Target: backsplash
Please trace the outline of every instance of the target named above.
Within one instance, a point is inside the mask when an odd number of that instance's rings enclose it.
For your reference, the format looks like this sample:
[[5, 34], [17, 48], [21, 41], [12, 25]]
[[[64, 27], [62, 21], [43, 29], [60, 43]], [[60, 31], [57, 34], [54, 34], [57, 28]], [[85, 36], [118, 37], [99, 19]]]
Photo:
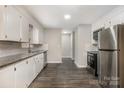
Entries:
[[31, 51], [37, 51], [42, 49], [42, 45], [33, 45], [33, 48], [31, 48]]
[[90, 47], [90, 51], [98, 51], [98, 46], [96, 45], [91, 45]]
[[22, 48], [21, 47], [21, 43], [9, 42], [0, 42], [0, 57], [6, 56], [13, 55], [21, 53], [25, 53], [28, 52], [28, 49], [24, 48], [26, 49]]
[[[28, 50], [30, 49], [26, 48], [22, 48], [21, 43], [15, 42], [1, 42], [0, 40], [0, 57], [9, 56], [10, 55], [14, 55], [22, 53], [28, 53]], [[32, 48], [31, 49], [32, 51], [41, 50], [41, 46], [36, 46], [36, 45]]]

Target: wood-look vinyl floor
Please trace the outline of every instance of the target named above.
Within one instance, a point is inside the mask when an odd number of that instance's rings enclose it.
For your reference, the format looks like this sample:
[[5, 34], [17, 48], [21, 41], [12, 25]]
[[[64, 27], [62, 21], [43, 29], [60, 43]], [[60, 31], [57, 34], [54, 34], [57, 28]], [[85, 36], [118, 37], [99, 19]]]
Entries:
[[30, 88], [98, 88], [101, 86], [99, 86], [97, 78], [91, 73], [86, 69], [84, 68], [77, 68], [75, 64], [70, 60], [66, 59], [63, 59], [63, 63], [61, 64], [48, 64], [46, 68], [42, 71], [41, 72], [37, 77], [32, 83], [29, 87]]

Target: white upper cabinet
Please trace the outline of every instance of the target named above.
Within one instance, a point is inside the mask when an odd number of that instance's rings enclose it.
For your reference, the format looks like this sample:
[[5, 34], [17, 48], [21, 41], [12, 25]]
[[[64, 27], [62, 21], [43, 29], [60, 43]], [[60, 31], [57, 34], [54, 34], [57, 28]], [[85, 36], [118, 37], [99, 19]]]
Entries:
[[19, 41], [20, 39], [20, 14], [19, 13], [14, 7], [10, 6], [5, 6], [6, 17], [5, 26], [6, 30], [4, 31], [6, 32], [5, 36], [7, 39], [8, 40], [15, 41]]
[[0, 6], [0, 40], [13, 41], [19, 41], [20, 39], [20, 14], [19, 13], [14, 7], [10, 6]]
[[44, 33], [43, 29], [39, 31], [39, 43], [42, 44], [44, 43]]
[[33, 44], [39, 44], [39, 31], [35, 26], [33, 29], [33, 38], [32, 41], [33, 39]]
[[10, 41], [25, 42], [29, 42], [29, 23], [26, 17], [21, 14], [15, 7], [11, 6], [0, 6], [0, 40], [6, 41]]
[[20, 34], [21, 42], [29, 42], [29, 22], [26, 18], [26, 16], [25, 18], [22, 14], [20, 17]]
[[6, 16], [5, 7], [4, 6], [0, 6], [0, 40], [5, 40], [6, 39], [5, 26], [5, 22]]
[[[5, 41], [10, 41], [25, 42], [29, 42], [29, 38], [32, 45], [33, 44], [42, 44], [43, 42], [43, 31], [40, 32], [40, 29], [36, 26], [38, 25], [34, 25], [35, 21], [29, 19], [27, 16], [23, 15], [21, 11], [20, 10], [13, 6], [4, 6], [0, 5], [0, 40]], [[29, 29], [29, 24], [32, 24], [32, 27], [30, 28]], [[30, 31], [31, 33], [31, 34], [29, 33]]]
[[41, 44], [42, 40], [41, 42], [40, 37], [42, 37], [42, 33], [41, 35], [39, 30], [36, 26], [32, 25], [31, 27], [30, 25], [30, 43], [33, 44]]

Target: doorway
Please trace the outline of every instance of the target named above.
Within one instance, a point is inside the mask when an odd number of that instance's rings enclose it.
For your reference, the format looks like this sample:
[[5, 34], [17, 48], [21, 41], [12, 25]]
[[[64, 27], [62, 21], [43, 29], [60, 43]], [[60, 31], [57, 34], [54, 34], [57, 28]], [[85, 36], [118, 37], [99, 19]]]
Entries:
[[72, 61], [73, 57], [73, 37], [72, 32], [62, 32], [62, 59], [71, 59]]

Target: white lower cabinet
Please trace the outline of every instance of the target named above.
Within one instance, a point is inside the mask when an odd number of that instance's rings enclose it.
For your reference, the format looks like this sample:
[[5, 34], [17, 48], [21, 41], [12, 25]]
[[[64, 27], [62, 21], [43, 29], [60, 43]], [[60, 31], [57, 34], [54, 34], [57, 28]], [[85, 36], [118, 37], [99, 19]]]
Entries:
[[33, 58], [29, 58], [26, 60], [22, 61], [15, 65], [16, 70], [15, 73], [15, 77], [16, 87], [23, 88], [28, 87], [35, 78], [36, 77], [35, 74], [35, 70], [34, 65], [35, 67], [35, 61], [34, 63]]
[[26, 64], [27, 60], [25, 60], [20, 62], [16, 64], [15, 65], [15, 87], [20, 88], [26, 88], [27, 86], [26, 82], [27, 78], [27, 71], [28, 69]]
[[27, 67], [27, 77], [26, 84], [28, 87], [35, 78], [35, 67], [34, 69], [35, 64], [33, 60], [33, 58], [29, 58], [28, 60]]
[[11, 65], [6, 67], [0, 68], [0, 88], [14, 88], [15, 86], [15, 78], [14, 65]]
[[24, 88], [28, 87], [31, 83], [33, 81], [43, 68], [43, 54], [39, 54], [39, 55], [34, 56], [19, 62], [12, 65], [7, 66], [2, 68], [0, 68], [0, 88], [15, 88], [13, 87], [20, 88]]
[[38, 75], [39, 71], [39, 67], [38, 60], [38, 56], [34, 56], [34, 59], [33, 59], [35, 63], [35, 77]]
[[34, 67], [35, 65], [34, 69], [35, 67], [35, 77], [38, 75], [43, 68], [43, 63], [41, 55], [40, 54], [35, 56], [34, 55], [33, 60], [35, 64]]
[[39, 55], [38, 54], [39, 60], [39, 64], [40, 72], [43, 68], [44, 64], [43, 65], [44, 61], [43, 63], [44, 59], [43, 58], [43, 53]]

